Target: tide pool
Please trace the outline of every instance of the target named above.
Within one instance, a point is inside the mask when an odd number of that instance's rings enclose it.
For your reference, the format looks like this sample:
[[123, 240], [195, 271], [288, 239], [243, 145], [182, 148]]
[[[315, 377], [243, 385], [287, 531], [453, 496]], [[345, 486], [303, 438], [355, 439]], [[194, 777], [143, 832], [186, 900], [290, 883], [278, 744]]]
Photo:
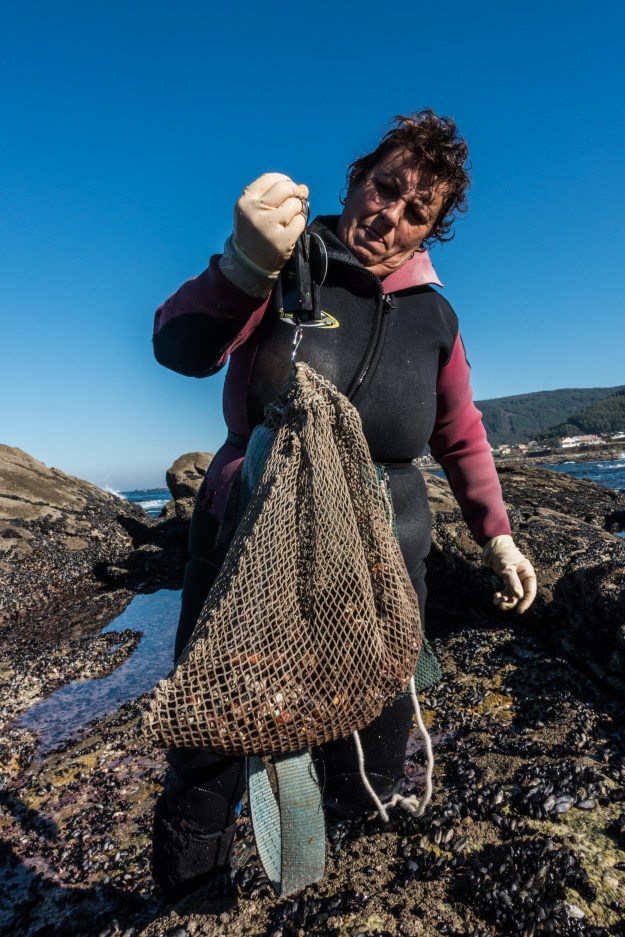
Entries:
[[180, 607], [180, 591], [160, 590], [152, 594], [137, 595], [123, 612], [103, 629], [102, 633], [122, 631], [128, 629], [142, 632], [142, 638], [132, 655], [119, 667], [107, 676], [82, 682], [75, 681], [59, 689], [33, 706], [17, 720], [16, 726], [32, 729], [41, 741], [41, 754], [51, 750], [60, 743], [75, 736], [90, 721], [114, 711], [122, 704], [139, 697], [167, 675], [173, 666], [173, 648]]

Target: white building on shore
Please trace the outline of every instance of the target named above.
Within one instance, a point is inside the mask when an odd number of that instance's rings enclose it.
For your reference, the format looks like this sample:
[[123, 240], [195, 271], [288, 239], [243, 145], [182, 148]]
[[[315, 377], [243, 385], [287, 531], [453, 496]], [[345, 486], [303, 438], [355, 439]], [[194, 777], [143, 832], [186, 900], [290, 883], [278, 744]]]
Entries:
[[559, 444], [560, 448], [570, 448], [585, 445], [601, 445], [605, 443], [605, 440], [599, 436], [595, 435], [584, 435], [582, 436], [566, 437], [561, 440]]

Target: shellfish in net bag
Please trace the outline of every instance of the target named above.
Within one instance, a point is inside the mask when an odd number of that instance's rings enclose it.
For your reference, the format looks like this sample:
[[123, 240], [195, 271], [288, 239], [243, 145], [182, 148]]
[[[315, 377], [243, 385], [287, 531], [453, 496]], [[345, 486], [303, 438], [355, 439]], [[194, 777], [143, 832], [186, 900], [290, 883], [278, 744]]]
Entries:
[[386, 486], [373, 464], [356, 409], [331, 383], [300, 362], [284, 392], [267, 410], [265, 424], [275, 435], [266, 463], [191, 637], [172, 675], [157, 685], [142, 726], [148, 737], [168, 746], [204, 747], [230, 755], [259, 755], [295, 752], [346, 736], [368, 725], [411, 680], [422, 643], [418, 603], [393, 528], [392, 510]]

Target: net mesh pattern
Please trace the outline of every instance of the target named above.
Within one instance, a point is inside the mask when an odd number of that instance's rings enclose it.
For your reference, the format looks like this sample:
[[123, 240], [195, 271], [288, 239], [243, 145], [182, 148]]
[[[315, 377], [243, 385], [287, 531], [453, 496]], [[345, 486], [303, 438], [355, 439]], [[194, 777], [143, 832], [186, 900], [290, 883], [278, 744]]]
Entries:
[[421, 632], [418, 602], [392, 527], [392, 512], [386, 488], [373, 465], [357, 411], [343, 395], [306, 365], [299, 362], [287, 389], [266, 412], [266, 427], [276, 434], [265, 466], [190, 640], [172, 676], [158, 684], [142, 725], [148, 736], [164, 745], [205, 747], [231, 755], [260, 755], [293, 752], [346, 736], [368, 725], [409, 682], [419, 656]]

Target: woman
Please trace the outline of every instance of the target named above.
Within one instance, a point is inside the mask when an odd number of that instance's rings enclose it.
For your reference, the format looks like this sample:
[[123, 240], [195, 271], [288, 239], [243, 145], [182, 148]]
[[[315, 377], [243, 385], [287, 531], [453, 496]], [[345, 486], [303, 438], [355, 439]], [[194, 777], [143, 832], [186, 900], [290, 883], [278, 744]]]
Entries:
[[[330, 265], [321, 291], [322, 327], [305, 328], [298, 355], [345, 393], [359, 411], [373, 460], [385, 464], [390, 481], [399, 541], [423, 613], [425, 597], [424, 562], [430, 547], [430, 516], [425, 483], [414, 461], [428, 446], [444, 470], [475, 539], [484, 548], [483, 563], [503, 577], [504, 587], [494, 598], [502, 609], [527, 610], [537, 590], [533, 567], [514, 546], [497, 476], [479, 412], [473, 405], [467, 363], [454, 312], [431, 284], [441, 286], [425, 249], [430, 242], [449, 240], [454, 214], [466, 208], [468, 148], [451, 119], [439, 117], [428, 109], [410, 117], [398, 117], [375, 151], [355, 161], [349, 169], [347, 194], [341, 215], [316, 218], [310, 227], [325, 241]], [[190, 561], [187, 565], [175, 657], [183, 651], [231, 538], [238, 471], [251, 430], [263, 420], [263, 408], [279, 394], [289, 377], [293, 322], [281, 311], [278, 278], [306, 224], [307, 187], [276, 173], [267, 173], [247, 187], [235, 207], [234, 228], [222, 255], [212, 257], [207, 271], [182, 286], [156, 313], [154, 347], [158, 362], [186, 375], [201, 377], [213, 374], [230, 359], [224, 393], [224, 413], [229, 432], [227, 441], [214, 458], [201, 489], [190, 528]], [[244, 790], [243, 761], [200, 750], [176, 749], [167, 755], [170, 767], [155, 818], [154, 874], [165, 898], [177, 898], [228, 866], [238, 802]], [[401, 780], [411, 713], [410, 699], [398, 699], [362, 733], [368, 776], [382, 799], [391, 795]], [[322, 774], [327, 810], [345, 817], [368, 810], [350, 739], [325, 746], [315, 755]]]

